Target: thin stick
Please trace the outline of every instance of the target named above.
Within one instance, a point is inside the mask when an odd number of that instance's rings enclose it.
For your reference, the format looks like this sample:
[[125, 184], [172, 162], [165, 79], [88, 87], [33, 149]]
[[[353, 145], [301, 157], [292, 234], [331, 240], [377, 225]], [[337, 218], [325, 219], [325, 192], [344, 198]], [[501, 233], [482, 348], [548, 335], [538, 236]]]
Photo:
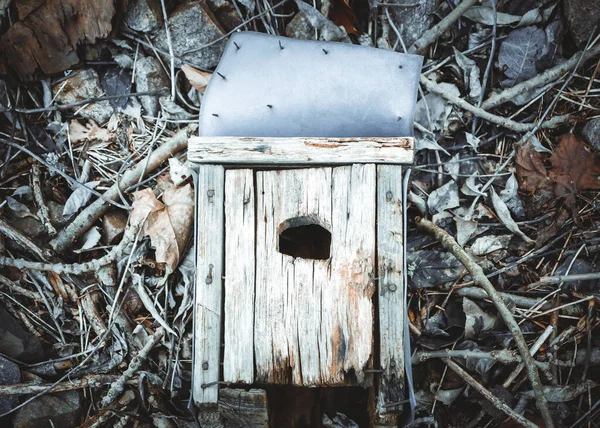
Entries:
[[570, 282], [590, 280], [595, 280], [600, 279], [600, 272], [593, 272], [593, 273], [566, 275], [547, 276], [540, 278], [538, 281], [533, 283], [528, 286], [529, 289], [535, 288], [540, 286], [557, 284], [561, 282]]
[[[76, 239], [92, 227], [92, 226], [106, 211], [109, 208], [104, 199], [115, 201], [119, 196], [118, 186], [115, 184], [103, 194], [103, 199], [97, 200], [81, 211], [77, 217], [50, 242], [50, 246], [57, 252], [62, 253], [74, 243]], [[142, 175], [142, 171], [150, 172], [157, 168], [160, 164], [168, 158], [185, 149], [187, 146], [188, 128], [180, 131], [169, 140], [164, 143], [154, 151], [151, 155], [146, 167], [146, 159], [142, 159], [134, 168], [126, 172], [122, 177], [119, 184], [121, 189], [125, 189], [135, 184]]]
[[536, 396], [536, 404], [545, 423], [548, 428], [555, 427], [548, 407], [548, 403], [543, 391], [541, 380], [534, 360], [530, 354], [529, 349], [518, 324], [499, 293], [489, 281], [480, 265], [476, 263], [454, 239], [452, 236], [429, 220], [417, 218], [417, 226], [435, 237], [447, 251], [451, 252], [465, 267], [469, 272], [474, 282], [485, 290], [496, 307], [498, 312], [509, 329], [513, 336], [520, 354], [527, 369], [532, 388]]
[[24, 114], [33, 114], [63, 110], [71, 109], [72, 108], [98, 102], [138, 96], [155, 95], [159, 95], [165, 93], [165, 89], [160, 89], [151, 91], [105, 96], [92, 98], [71, 103], [55, 105], [41, 108], [30, 109], [16, 108], [0, 108], [0, 113], [9, 112], [14, 112]]
[[32, 176], [31, 178], [32, 182], [33, 194], [35, 202], [38, 207], [38, 211], [37, 213], [42, 223], [45, 227], [49, 235], [52, 236], [56, 235], [57, 231], [52, 224], [49, 213], [49, 210], [45, 203], [42, 192], [41, 179], [41, 172], [39, 166], [36, 164], [32, 164]]
[[162, 338], [165, 332], [163, 328], [159, 327], [144, 346], [135, 357], [132, 358], [127, 369], [123, 373], [116, 381], [112, 383], [107, 395], [102, 400], [102, 407], [106, 407], [116, 399], [122, 392], [128, 380], [139, 370], [153, 348]]
[[531, 428], [538, 428], [536, 425], [521, 415], [513, 411], [509, 406], [499, 399], [489, 391], [467, 372], [458, 365], [458, 364], [451, 360], [446, 358], [444, 361], [448, 367], [466, 381], [471, 386], [492, 403], [495, 407], [503, 412], [512, 419], [524, 426]]
[[[554, 329], [550, 324], [535, 342], [530, 349], [530, 355], [533, 357], [541, 347], [548, 338]], [[507, 378], [503, 384], [503, 388], [508, 388], [516, 378], [520, 374], [524, 367], [522, 361]]]
[[574, 54], [570, 59], [563, 63], [545, 71], [529, 80], [520, 83], [497, 94], [491, 95], [487, 100], [482, 103], [481, 108], [485, 110], [490, 110], [512, 100], [516, 97], [529, 91], [542, 87], [559, 79], [566, 73], [574, 69], [580, 60], [584, 62], [600, 54], [600, 43], [592, 48]]
[[411, 53], [423, 54], [428, 47], [433, 43], [445, 32], [473, 5], [479, 1], [477, 0], [463, 0], [458, 6], [437, 24], [427, 31], [409, 47], [408, 52]]
[[171, 92], [171, 101], [175, 101], [176, 97], [176, 90], [175, 67], [175, 58], [173, 49], [170, 29], [169, 22], [164, 0], [161, 0], [161, 5], [164, 22], [165, 25], [166, 39], [169, 51], [170, 61]]
[[537, 127], [547, 129], [552, 129], [570, 120], [571, 116], [567, 115], [556, 116], [549, 120], [539, 124], [533, 123], [520, 123], [513, 120], [489, 113], [482, 108], [477, 107], [459, 97], [452, 94], [442, 88], [436, 83], [424, 76], [421, 76], [420, 81], [423, 86], [430, 92], [440, 95], [452, 104], [472, 113], [477, 116], [487, 121], [506, 128], [515, 132], [524, 133], [532, 130]]
[[68, 381], [59, 383], [53, 386], [53, 384], [43, 384], [37, 383], [35, 384], [27, 383], [7, 385], [3, 385], [0, 389], [0, 396], [4, 396], [30, 394], [35, 394], [46, 391], [50, 387], [52, 387], [52, 392], [58, 392], [75, 390], [90, 387], [102, 387], [103, 385], [111, 383], [118, 379], [118, 376], [112, 375], [101, 375], [90, 375], [77, 379], [72, 379]]
[[39, 260], [46, 260], [46, 256], [41, 248], [40, 248], [30, 239], [22, 233], [0, 218], [0, 233], [4, 235], [18, 244], [25, 250], [32, 254]]

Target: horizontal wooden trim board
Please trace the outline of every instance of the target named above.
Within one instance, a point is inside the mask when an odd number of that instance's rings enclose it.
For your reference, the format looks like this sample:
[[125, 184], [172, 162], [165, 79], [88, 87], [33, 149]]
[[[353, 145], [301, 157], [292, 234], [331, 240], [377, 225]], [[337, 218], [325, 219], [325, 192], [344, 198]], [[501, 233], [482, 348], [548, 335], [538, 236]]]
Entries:
[[372, 163], [379, 164], [411, 164], [414, 159], [414, 138], [410, 137], [378, 138], [306, 138], [296, 137], [292, 138], [248, 137], [193, 137], [189, 139], [188, 148], [188, 158], [190, 162], [208, 164], [269, 165], [315, 165], [366, 164]]

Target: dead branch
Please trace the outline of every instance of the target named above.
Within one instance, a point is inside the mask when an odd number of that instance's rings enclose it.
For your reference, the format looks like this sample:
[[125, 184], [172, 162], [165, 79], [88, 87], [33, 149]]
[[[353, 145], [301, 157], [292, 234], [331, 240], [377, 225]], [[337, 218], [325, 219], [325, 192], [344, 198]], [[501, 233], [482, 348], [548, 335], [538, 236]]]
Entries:
[[45, 392], [50, 388], [52, 388], [52, 392], [59, 392], [75, 390], [90, 387], [101, 387], [117, 380], [118, 376], [114, 375], [90, 375], [77, 379], [73, 379], [53, 385], [51, 384], [43, 384], [39, 383], [35, 384], [27, 383], [8, 385], [3, 385], [0, 389], [0, 396], [4, 396], [30, 394], [35, 394]]
[[0, 257], [0, 266], [7, 266], [22, 269], [31, 269], [41, 271], [52, 271], [59, 274], [81, 274], [97, 270], [101, 267], [106, 265], [114, 261], [118, 258], [134, 239], [137, 232], [137, 228], [132, 226], [126, 230], [120, 243], [111, 249], [111, 251], [101, 258], [82, 263], [74, 264], [50, 263], [36, 262], [23, 259], [14, 259], [6, 256]]
[[454, 239], [452, 236], [429, 220], [417, 218], [417, 226], [421, 229], [434, 236], [446, 250], [452, 253], [465, 267], [469, 272], [474, 282], [485, 290], [497, 309], [500, 315], [512, 334], [529, 375], [529, 377], [532, 387], [536, 394], [536, 403], [538, 408], [547, 427], [553, 427], [554, 425], [543, 390], [541, 380], [532, 356], [518, 324], [513, 315], [504, 302], [503, 298], [490, 282], [480, 265], [476, 263]]
[[477, 0], [463, 0], [458, 6], [437, 24], [435, 26], [428, 30], [408, 48], [408, 53], [424, 54], [425, 50], [441, 36], [445, 32], [473, 5], [479, 1]]
[[126, 383], [141, 367], [150, 352], [163, 336], [166, 331], [160, 326], [140, 351], [130, 362], [128, 367], [118, 379], [112, 383], [110, 389], [107, 394], [102, 400], [102, 407], [106, 407], [116, 399], [123, 391]]
[[515, 85], [500, 92], [492, 95], [482, 103], [481, 108], [484, 110], [490, 110], [512, 100], [517, 96], [544, 86], [550, 83], [557, 81], [562, 76], [575, 68], [580, 60], [584, 62], [600, 54], [600, 43], [590, 49], [576, 53], [570, 59], [565, 62], [547, 70], [540, 74], [528, 80]]
[[[517, 413], [506, 404], [489, 391], [467, 372], [456, 363], [450, 359], [446, 358], [444, 361], [448, 367], [466, 381], [471, 386], [487, 399], [498, 409], [502, 411], [513, 420], [524, 426], [532, 428], [538, 428], [536, 425], [521, 415]], [[552, 420], [550, 420], [551, 424]]]
[[600, 272], [594, 272], [592, 273], [580, 274], [564, 275], [548, 276], [540, 278], [538, 281], [533, 283], [528, 286], [530, 289], [539, 287], [540, 286], [558, 284], [562, 282], [572, 282], [579, 281], [596, 280], [600, 279]]
[[[531, 308], [539, 305], [541, 299], [527, 297], [509, 293], [499, 292], [504, 301], [513, 303], [515, 306], [523, 308]], [[474, 299], [486, 299], [490, 296], [483, 290], [476, 287], [466, 287], [462, 288], [457, 288], [454, 292], [460, 296]], [[539, 307], [542, 310], [548, 310], [552, 308], [552, 304], [548, 302]]]
[[510, 119], [495, 115], [473, 105], [459, 97], [449, 93], [443, 89], [436, 83], [422, 75], [419, 82], [430, 92], [440, 95], [452, 104], [456, 106], [472, 113], [480, 118], [518, 133], [524, 133], [532, 130], [538, 127], [541, 129], [551, 129], [563, 124], [571, 119], [571, 115], [566, 115], [556, 116], [551, 119], [540, 124], [532, 123], [520, 123]]
[[[188, 132], [190, 132], [190, 127], [180, 131], [169, 140], [153, 151], [149, 158], [144, 158], [132, 169], [123, 174], [118, 186], [115, 184], [103, 194], [104, 198], [113, 201], [117, 200], [119, 196], [119, 189], [123, 190], [134, 184], [146, 173], [153, 171], [164, 161], [169, 157], [185, 149], [187, 145]], [[108, 206], [103, 199], [98, 199], [80, 212], [78, 216], [50, 242], [50, 246], [57, 252], [64, 252], [84, 233], [91, 228], [94, 223], [106, 212]]]
[[0, 218], [0, 232], [8, 238], [15, 242], [19, 245], [26, 251], [34, 256], [39, 260], [46, 260], [46, 256], [43, 250], [37, 246], [34, 242], [22, 233]]

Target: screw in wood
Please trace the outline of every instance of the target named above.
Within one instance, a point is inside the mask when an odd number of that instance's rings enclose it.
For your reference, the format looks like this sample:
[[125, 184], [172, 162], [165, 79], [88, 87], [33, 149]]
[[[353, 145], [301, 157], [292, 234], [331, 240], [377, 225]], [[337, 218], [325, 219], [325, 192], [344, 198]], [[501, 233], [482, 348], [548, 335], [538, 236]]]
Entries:
[[399, 65], [398, 68], [401, 69], [403, 68], [403, 65]]
[[212, 116], [217, 117], [219, 117], [219, 115], [214, 113], [213, 112]]
[[399, 115], [397, 118], [398, 121], [401, 121], [402, 119], [401, 115], [400, 117]]
[[213, 189], [209, 189], [207, 192], [207, 195], [209, 198], [214, 196], [215, 193]]
[[391, 191], [387, 191], [386, 194], [386, 199], [387, 201], [391, 201], [392, 197], [393, 197], [393, 193]]

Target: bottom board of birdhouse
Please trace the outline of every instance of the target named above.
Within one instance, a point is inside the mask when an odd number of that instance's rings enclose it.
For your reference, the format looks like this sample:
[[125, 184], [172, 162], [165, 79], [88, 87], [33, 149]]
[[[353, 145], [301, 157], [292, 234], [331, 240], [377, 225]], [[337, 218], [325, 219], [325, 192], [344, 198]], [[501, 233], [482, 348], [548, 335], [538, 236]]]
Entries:
[[394, 165], [355, 164], [346, 166], [293, 169], [228, 169], [213, 165], [198, 165], [197, 192], [197, 278], [195, 319], [194, 400], [198, 403], [216, 403], [220, 382], [251, 385], [284, 384], [303, 386], [368, 386], [378, 383], [378, 405], [382, 413], [397, 410], [404, 396], [403, 324], [404, 316], [402, 205], [402, 168]]

